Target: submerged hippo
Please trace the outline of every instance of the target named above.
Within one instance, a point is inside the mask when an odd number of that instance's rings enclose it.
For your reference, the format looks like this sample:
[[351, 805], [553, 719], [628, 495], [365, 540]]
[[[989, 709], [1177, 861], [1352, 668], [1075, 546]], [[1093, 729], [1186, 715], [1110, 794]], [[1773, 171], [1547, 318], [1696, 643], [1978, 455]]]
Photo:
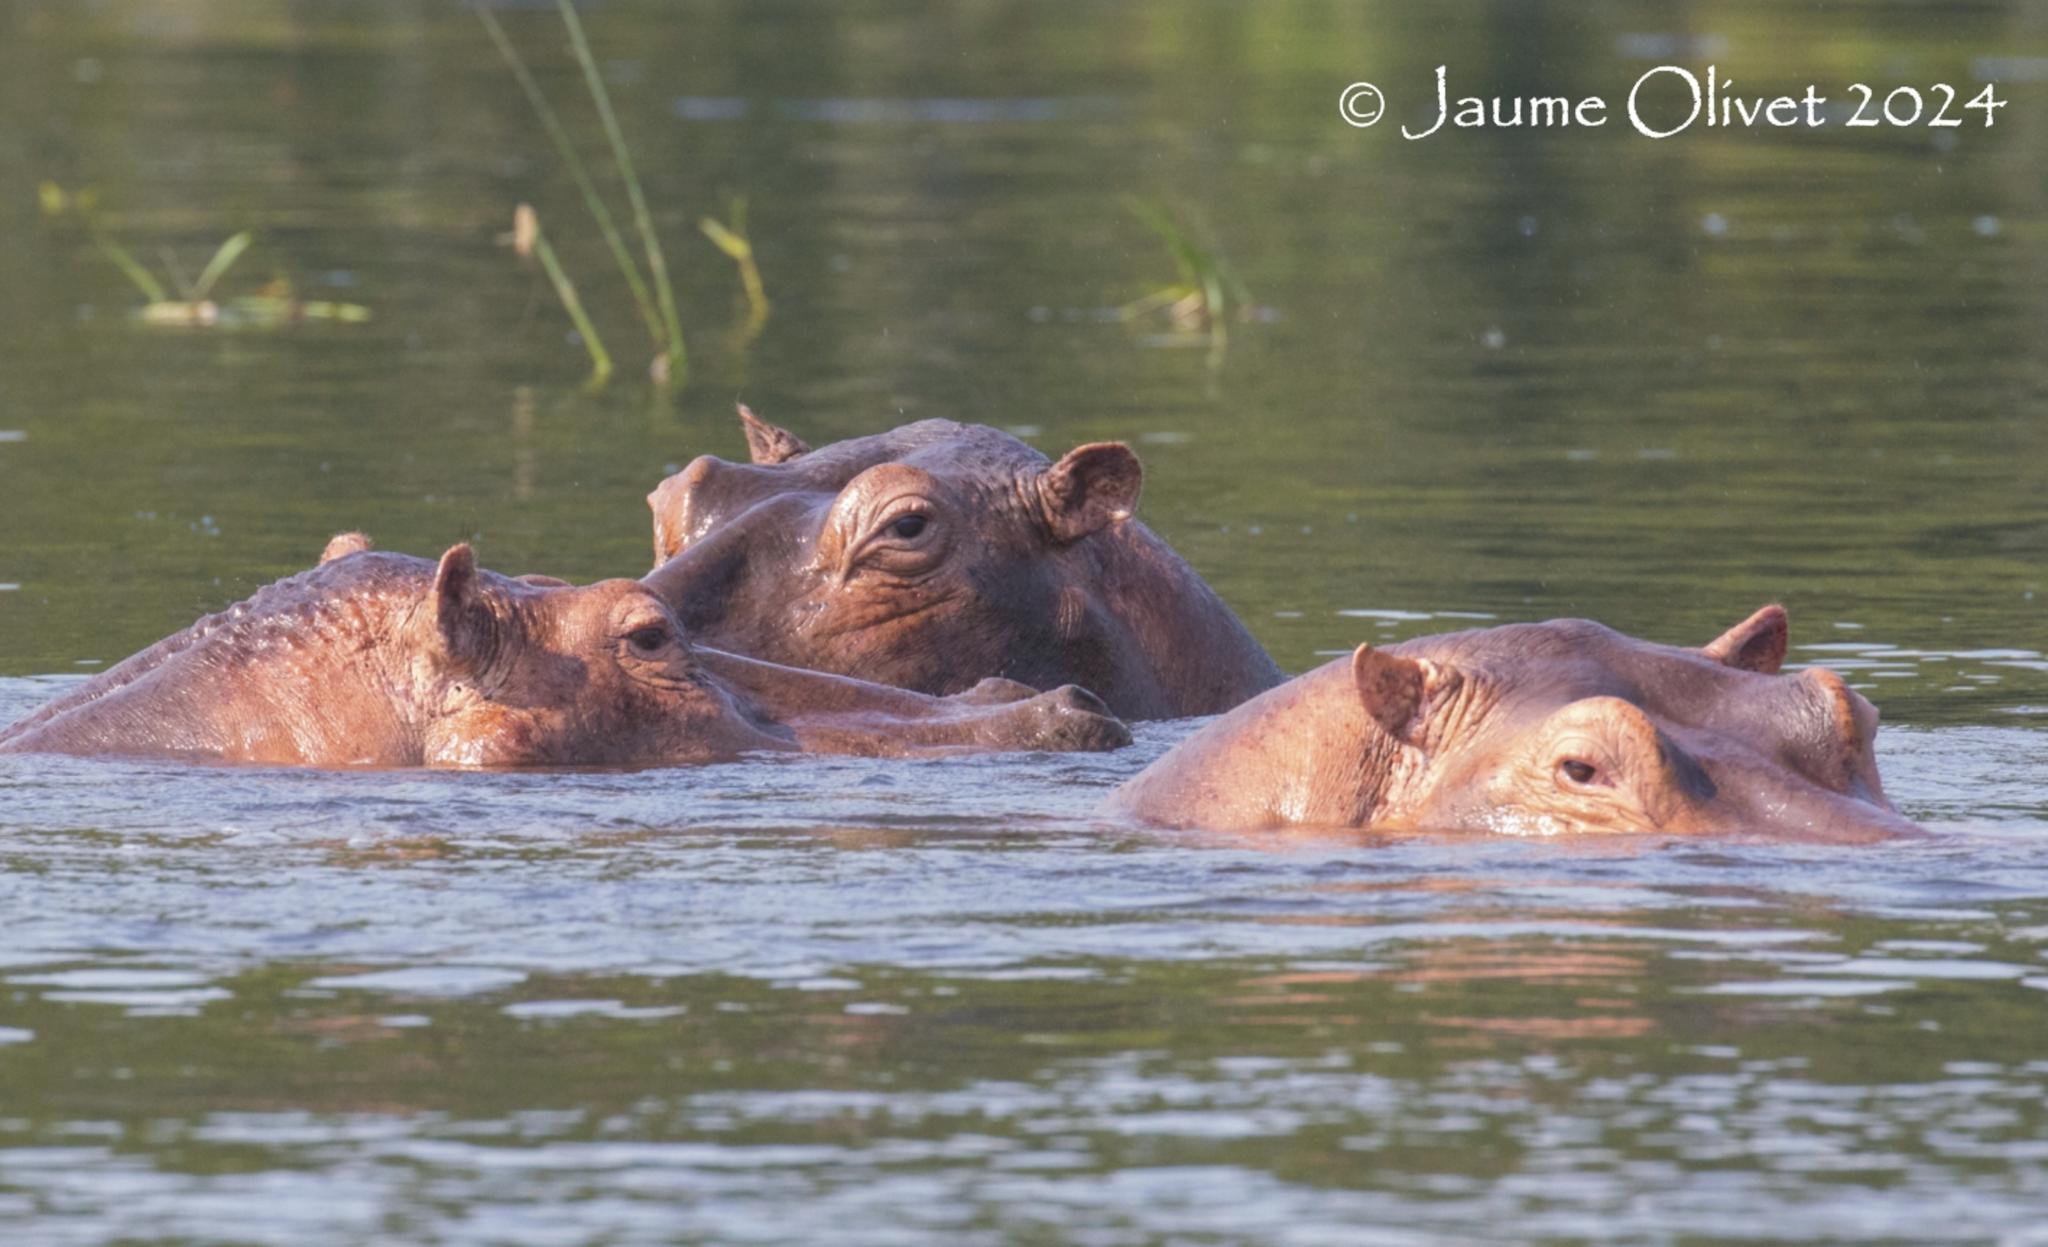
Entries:
[[1143, 477], [1136, 455], [1119, 444], [1085, 444], [1054, 462], [996, 428], [930, 420], [814, 449], [741, 407], [752, 464], [702, 457], [666, 480], [648, 497], [654, 516], [656, 568], [643, 582], [674, 607], [691, 636], [760, 658], [937, 694], [958, 692], [989, 676], [1007, 677], [1041, 689], [1074, 682], [1094, 690], [1121, 717], [1156, 718], [1217, 713], [1281, 682], [1281, 672], [1226, 606], [1172, 549], [1132, 517]]
[[501, 767], [529, 765], [654, 764], [718, 759], [757, 749], [896, 755], [930, 749], [1107, 749], [1129, 738], [1092, 695], [1068, 687], [1043, 695], [999, 680], [945, 700], [690, 646], [667, 605], [634, 581], [614, 580], [577, 588], [543, 577], [510, 578], [476, 568], [469, 546], [455, 545], [436, 562], [368, 550], [360, 537], [336, 538], [319, 568], [278, 582], [122, 663], [0, 733], [0, 752], [161, 755], [280, 765]]
[[1646, 643], [1582, 619], [1515, 625], [1414, 639], [1381, 649], [1366, 644], [1205, 726], [1111, 795], [1105, 811], [1157, 823], [1228, 830], [1294, 825], [1529, 834], [1602, 832], [1757, 833], [1812, 840], [1861, 841], [1918, 830], [1893, 812], [1882, 791], [1871, 745], [1879, 717], [1873, 706], [1827, 669], [1777, 675], [1788, 644], [1785, 613], [1769, 605], [1700, 651]]

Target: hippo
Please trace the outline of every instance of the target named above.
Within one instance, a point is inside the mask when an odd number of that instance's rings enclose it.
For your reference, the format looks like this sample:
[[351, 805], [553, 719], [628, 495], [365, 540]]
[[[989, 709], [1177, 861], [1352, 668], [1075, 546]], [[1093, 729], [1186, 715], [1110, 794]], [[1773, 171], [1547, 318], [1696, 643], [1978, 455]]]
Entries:
[[1872, 750], [1878, 711], [1831, 670], [1816, 668], [1780, 675], [1789, 635], [1784, 609], [1768, 605], [1700, 650], [1650, 644], [1586, 620], [1557, 620], [1422, 637], [1383, 647], [1367, 644], [1206, 724], [1109, 796], [1106, 815], [1157, 824], [1236, 832], [1301, 826], [1437, 832], [1751, 834], [1827, 842], [1859, 842], [1919, 833], [1885, 799]]
[[1143, 471], [1130, 448], [1111, 442], [1079, 446], [1055, 462], [999, 429], [935, 419], [816, 448], [742, 407], [738, 410], [753, 461], [743, 465], [701, 456], [652, 491], [656, 567], [642, 582], [673, 607], [685, 628], [705, 643], [769, 660], [946, 696], [995, 676], [1042, 688], [1078, 683], [1096, 692], [1121, 718], [1148, 719], [1215, 714], [1279, 683], [1283, 676], [1267, 654], [1190, 566], [1134, 517]]
[[320, 566], [271, 585], [114, 667], [0, 733], [0, 751], [149, 756], [318, 767], [466, 767], [649, 765], [717, 760], [760, 749], [886, 755], [975, 749], [1100, 750], [1123, 745], [1129, 734], [1093, 696], [1070, 686], [1041, 694], [1009, 681], [989, 681], [945, 699], [716, 652], [689, 643], [669, 607], [636, 581], [620, 579], [577, 588], [545, 576], [508, 577], [477, 568], [471, 547], [457, 544], [435, 561], [370, 550], [367, 540], [351, 534], [335, 539]]

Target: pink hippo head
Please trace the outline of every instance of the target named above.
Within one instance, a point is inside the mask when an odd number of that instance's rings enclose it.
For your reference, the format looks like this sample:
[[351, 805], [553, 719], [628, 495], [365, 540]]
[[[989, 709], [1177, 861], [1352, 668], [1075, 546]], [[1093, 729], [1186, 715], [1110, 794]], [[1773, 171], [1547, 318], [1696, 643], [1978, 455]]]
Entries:
[[1878, 711], [1830, 670], [1778, 673], [1786, 648], [1786, 614], [1770, 605], [1700, 650], [1634, 640], [1588, 620], [1559, 620], [1419, 638], [1383, 648], [1370, 645], [1247, 704], [1184, 741], [1112, 797], [1111, 809], [1152, 821], [1231, 828], [1300, 824], [1522, 834], [1653, 833], [1682, 835], [1751, 834], [1816, 841], [1860, 841], [1918, 830], [1895, 813], [1883, 793], [1873, 750]]
[[730, 694], [701, 667], [668, 606], [632, 580], [609, 580], [581, 588], [533, 583], [479, 571], [467, 544], [444, 553], [435, 570], [431, 593], [412, 621], [407, 653], [421, 730], [421, 761], [428, 766], [525, 766], [541, 764], [642, 764], [705, 760], [778, 743], [736, 706]]

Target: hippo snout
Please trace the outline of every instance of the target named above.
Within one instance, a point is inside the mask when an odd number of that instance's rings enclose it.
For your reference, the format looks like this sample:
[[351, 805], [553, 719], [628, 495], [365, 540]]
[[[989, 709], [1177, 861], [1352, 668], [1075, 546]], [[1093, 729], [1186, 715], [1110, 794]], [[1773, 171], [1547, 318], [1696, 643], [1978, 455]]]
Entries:
[[1035, 747], [1055, 751], [1108, 751], [1128, 745], [1132, 739], [1129, 729], [1110, 713], [1105, 703], [1092, 692], [1075, 685], [1066, 685], [1019, 703], [1020, 708], [1029, 708], [1036, 718], [1037, 737]]
[[1069, 684], [1050, 691], [1045, 696], [1052, 699], [1065, 710], [1105, 717], [1112, 717], [1106, 703], [1094, 693], [1080, 686]]

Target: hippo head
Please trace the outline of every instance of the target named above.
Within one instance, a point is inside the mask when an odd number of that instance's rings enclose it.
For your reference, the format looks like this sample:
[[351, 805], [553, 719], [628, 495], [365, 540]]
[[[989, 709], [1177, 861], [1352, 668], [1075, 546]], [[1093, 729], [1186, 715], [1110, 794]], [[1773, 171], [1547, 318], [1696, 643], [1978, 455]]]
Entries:
[[427, 765], [500, 767], [560, 764], [647, 764], [705, 759], [776, 744], [747, 720], [718, 681], [702, 670], [668, 606], [635, 581], [611, 580], [580, 588], [550, 581], [509, 578], [478, 569], [466, 543], [442, 555], [423, 608], [414, 614], [412, 686], [425, 701], [423, 749]]
[[1349, 662], [1351, 681], [1366, 712], [1366, 732], [1389, 743], [1401, 821], [1419, 827], [1545, 834], [1594, 832], [1755, 833], [1809, 840], [1858, 841], [1918, 830], [1894, 813], [1883, 792], [1872, 751], [1878, 711], [1831, 671], [1816, 668], [1780, 675], [1787, 640], [1785, 612], [1770, 605], [1699, 651], [1650, 644], [1587, 621], [1564, 620], [1425, 638], [1386, 649], [1360, 645]]
[[509, 577], [478, 569], [468, 545], [454, 546], [436, 562], [372, 550], [360, 533], [332, 541], [319, 567], [279, 582], [124, 661], [0, 732], [0, 752], [165, 755], [278, 765], [487, 767], [662, 764], [722, 759], [753, 750], [799, 750], [884, 756], [968, 750], [1102, 750], [1129, 743], [1129, 733], [1092, 694], [1072, 686], [1041, 692], [994, 680], [944, 699], [689, 645], [670, 608], [636, 581], [616, 580], [580, 587], [546, 576]]
[[1001, 676], [1041, 688], [1073, 682], [1095, 689], [1121, 714], [1151, 712], [1124, 694], [1144, 642], [1106, 599], [1106, 541], [1133, 514], [1143, 476], [1136, 455], [1118, 443], [1083, 445], [1054, 462], [1000, 430], [934, 419], [816, 449], [740, 408], [754, 462], [738, 465], [706, 455], [667, 479], [651, 494], [657, 566], [644, 582], [670, 604], [693, 638], [760, 658], [941, 695], [963, 691], [985, 677]]
[[425, 608], [415, 616], [413, 687], [428, 691], [423, 761], [434, 766], [647, 765], [728, 758], [750, 750], [803, 750], [874, 755], [960, 750], [1103, 750], [1128, 744], [1129, 734], [1092, 694], [1069, 685], [1043, 693], [997, 680], [984, 681], [952, 698], [936, 698], [691, 646], [669, 607], [636, 581], [611, 580], [579, 588], [545, 576], [505, 577], [476, 569], [469, 547], [462, 544], [441, 557]]

